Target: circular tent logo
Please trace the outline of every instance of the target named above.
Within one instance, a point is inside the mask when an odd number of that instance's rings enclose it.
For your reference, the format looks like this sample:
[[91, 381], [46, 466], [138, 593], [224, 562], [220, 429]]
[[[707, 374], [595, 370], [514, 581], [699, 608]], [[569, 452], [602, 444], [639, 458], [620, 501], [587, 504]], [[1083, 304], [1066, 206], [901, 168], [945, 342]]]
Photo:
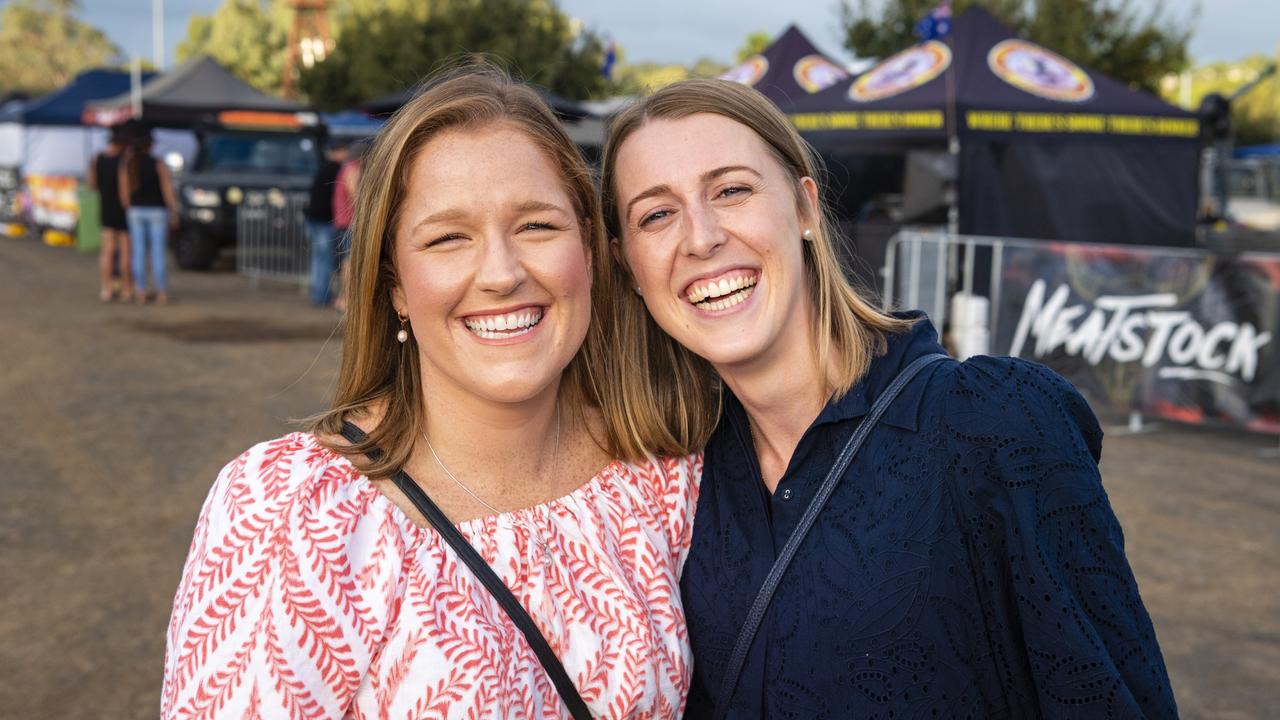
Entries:
[[803, 57], [793, 66], [793, 76], [798, 85], [811, 94], [821, 91], [849, 77], [848, 73], [821, 55], [815, 54]]
[[943, 43], [931, 40], [901, 51], [862, 75], [853, 83], [848, 93], [849, 98], [856, 102], [870, 102], [894, 96], [920, 86], [939, 76], [951, 63], [951, 50]]
[[768, 61], [763, 55], [754, 55], [721, 75], [719, 79], [727, 80], [753, 87], [765, 74], [770, 66]]
[[1037, 45], [1019, 39], [1009, 39], [996, 44], [988, 53], [988, 65], [993, 73], [1006, 82], [1022, 90], [1048, 99], [1066, 102], [1081, 102], [1093, 97], [1094, 87], [1091, 79], [1083, 69], [1069, 60]]

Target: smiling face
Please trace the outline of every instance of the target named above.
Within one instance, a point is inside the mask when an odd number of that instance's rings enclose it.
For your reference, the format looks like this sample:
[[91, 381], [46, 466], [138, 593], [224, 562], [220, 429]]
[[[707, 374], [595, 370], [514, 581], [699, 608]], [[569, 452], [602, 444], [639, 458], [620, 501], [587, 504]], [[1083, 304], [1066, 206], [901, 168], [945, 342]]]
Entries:
[[724, 371], [765, 362], [783, 352], [807, 351], [813, 316], [803, 258], [802, 235], [817, 212], [817, 187], [810, 178], [794, 180], [751, 129], [719, 114], [700, 113], [677, 119], [650, 119], [625, 139], [618, 150], [614, 175], [623, 255], [655, 321], [678, 342]]
[[394, 308], [409, 321], [421, 363], [424, 385], [428, 393], [459, 391], [494, 402], [522, 402], [554, 387], [584, 340], [590, 319], [590, 260], [580, 222], [555, 163], [530, 137], [509, 123], [495, 123], [478, 129], [459, 128], [442, 131], [423, 145], [408, 167], [406, 189], [395, 229], [394, 258], [398, 283], [391, 294]]

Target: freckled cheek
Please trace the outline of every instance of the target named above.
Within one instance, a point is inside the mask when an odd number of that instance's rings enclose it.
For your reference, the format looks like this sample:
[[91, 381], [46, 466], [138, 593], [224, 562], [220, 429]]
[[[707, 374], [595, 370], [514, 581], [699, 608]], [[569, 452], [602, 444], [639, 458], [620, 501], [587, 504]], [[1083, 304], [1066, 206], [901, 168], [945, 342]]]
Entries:
[[540, 282], [558, 301], [568, 303], [575, 306], [580, 305], [589, 312], [592, 278], [586, 252], [580, 249], [574, 248], [565, 248], [547, 259], [546, 263], [540, 263], [539, 278]]
[[625, 254], [632, 277], [645, 295], [656, 295], [662, 293], [670, 282], [674, 270], [671, 256], [663, 252], [643, 252], [632, 249]]
[[434, 315], [447, 316], [447, 309], [455, 305], [466, 293], [466, 283], [461, 279], [466, 275], [458, 272], [448, 272], [443, 268], [415, 268], [400, 272], [400, 282], [411, 310], [416, 310], [423, 315]]

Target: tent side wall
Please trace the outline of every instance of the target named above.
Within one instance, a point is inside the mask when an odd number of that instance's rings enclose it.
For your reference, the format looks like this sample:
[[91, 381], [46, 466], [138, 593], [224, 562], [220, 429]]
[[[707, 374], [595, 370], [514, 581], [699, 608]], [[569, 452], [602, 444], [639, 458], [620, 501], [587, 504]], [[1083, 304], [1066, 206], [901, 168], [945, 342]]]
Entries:
[[1194, 228], [1199, 207], [1198, 146], [1196, 142], [1100, 142], [1095, 139], [970, 139], [961, 146], [959, 189], [960, 232], [970, 234], [1113, 244], [1191, 247], [1195, 244]]
[[2, 122], [0, 126], [0, 167], [18, 167], [22, 164], [24, 149], [24, 125], [14, 122]]
[[105, 146], [108, 135], [107, 129], [75, 126], [33, 126], [26, 127], [24, 159], [22, 168], [23, 176], [63, 176], [84, 179], [90, 159]]

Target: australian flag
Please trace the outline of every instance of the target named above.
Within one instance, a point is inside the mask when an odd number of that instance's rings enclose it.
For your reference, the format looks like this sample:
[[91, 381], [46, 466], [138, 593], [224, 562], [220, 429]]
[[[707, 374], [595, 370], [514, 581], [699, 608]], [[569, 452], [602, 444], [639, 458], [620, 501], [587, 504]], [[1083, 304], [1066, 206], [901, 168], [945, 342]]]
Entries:
[[952, 25], [952, 12], [950, 0], [944, 0], [916, 24], [914, 31], [921, 41], [925, 41], [943, 38], [950, 33]]

